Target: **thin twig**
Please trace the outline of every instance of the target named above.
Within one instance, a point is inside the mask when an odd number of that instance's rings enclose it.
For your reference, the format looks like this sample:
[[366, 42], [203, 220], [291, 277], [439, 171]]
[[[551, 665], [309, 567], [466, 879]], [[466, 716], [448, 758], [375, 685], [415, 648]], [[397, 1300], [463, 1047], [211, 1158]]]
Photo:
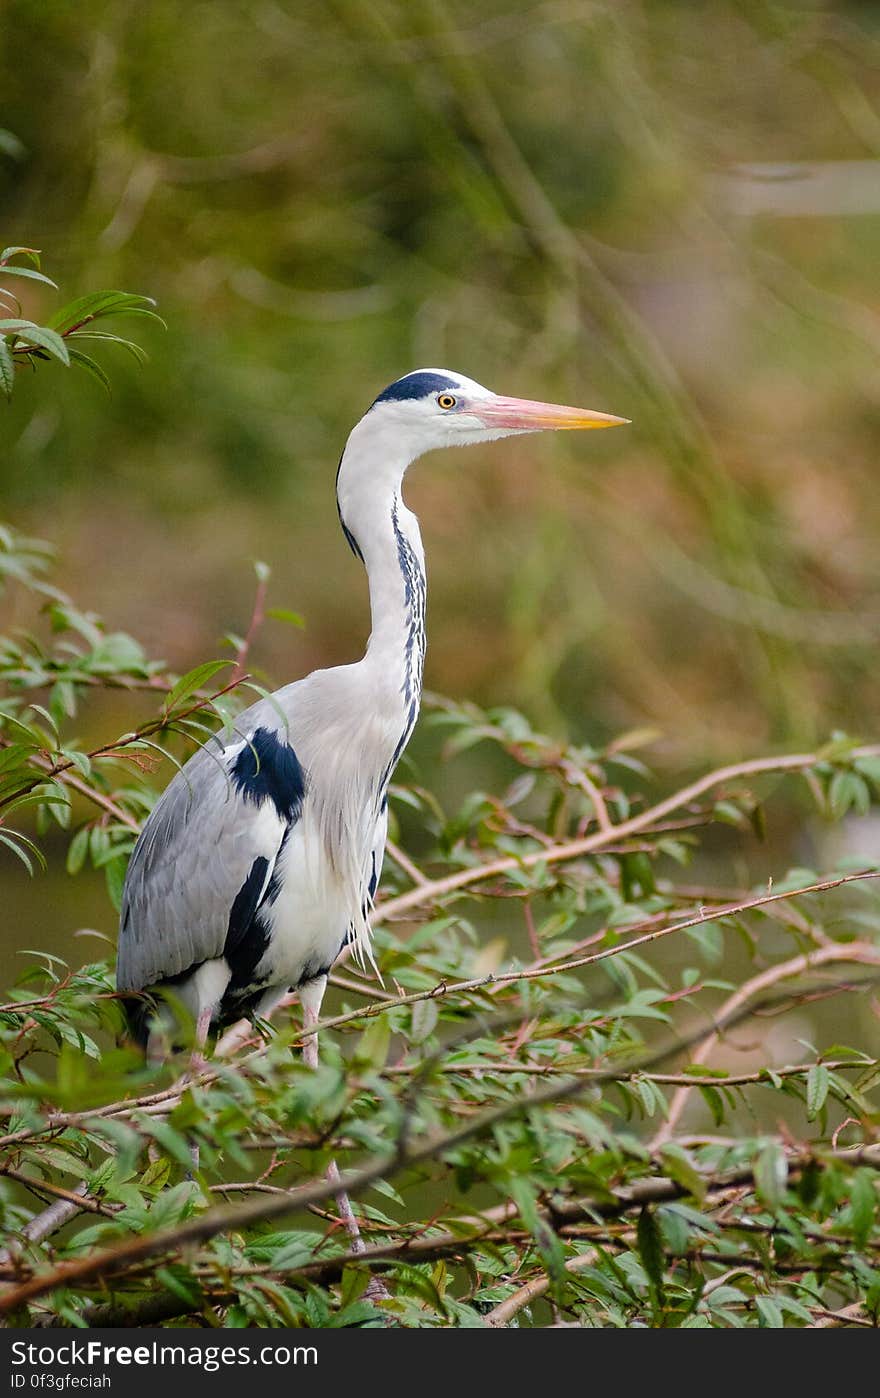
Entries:
[[[507, 1325], [513, 1317], [547, 1292], [551, 1284], [550, 1276], [542, 1274], [522, 1286], [488, 1312], [485, 1318], [487, 1324], [495, 1328]], [[571, 1274], [594, 1265], [598, 1255], [594, 1248], [585, 1252], [567, 1260], [564, 1265], [565, 1271]]]
[[[64, 1199], [60, 1199], [27, 1222], [21, 1229], [20, 1240], [28, 1242], [39, 1243], [63, 1226], [80, 1212], [80, 1204]], [[5, 1266], [14, 1260], [17, 1249], [13, 1246], [0, 1251], [0, 1265]], [[78, 1196], [87, 1194], [87, 1185], [83, 1182], [73, 1193]]]
[[[749, 776], [807, 769], [822, 761], [819, 753], [811, 753], [750, 760], [718, 768], [684, 787], [642, 812], [604, 830], [599, 830], [581, 838], [517, 857], [507, 856], [460, 870], [415, 888], [377, 905], [373, 918], [374, 923], [384, 922], [436, 901], [449, 894], [515, 870], [534, 868], [543, 864], [565, 862], [602, 849], [612, 840], [646, 831], [664, 817], [682, 808], [718, 786]], [[851, 758], [880, 755], [880, 745], [869, 745], [851, 750]]]
[[[327, 1018], [317, 1025], [318, 1032], [339, 1027], [364, 1017], [370, 1017], [391, 1008], [415, 1004], [423, 1000], [483, 990], [488, 987], [533, 980], [589, 966], [674, 934], [705, 923], [763, 908], [794, 897], [825, 892], [847, 884], [880, 878], [880, 870], [867, 870], [829, 878], [804, 887], [765, 894], [736, 904], [712, 909], [593, 953], [563, 961], [549, 967], [497, 973], [458, 982], [442, 982], [429, 989], [400, 996], [381, 1004]], [[880, 961], [880, 950], [867, 943], [831, 944], [842, 950], [852, 951], [854, 947], [860, 947], [863, 954], [851, 959], [869, 962]], [[815, 948], [806, 958], [818, 957], [825, 948]]]
[[[719, 1023], [723, 1023], [751, 1000], [782, 980], [792, 978], [818, 966], [849, 960], [846, 944], [828, 943], [806, 953], [768, 968], [746, 982], [728, 997], [718, 1012], [718, 1019], [707, 1031], [704, 1039], [692, 1056], [691, 1061], [694, 1065], [706, 1064], [719, 1043], [720, 1035]], [[655, 1148], [670, 1140], [688, 1100], [690, 1087], [700, 1085], [696, 1082], [682, 1084], [671, 1097], [667, 1116], [657, 1132], [652, 1143]], [[866, 943], [854, 960], [880, 963], [880, 949]]]
[[[728, 1087], [755, 1085], [775, 1088], [774, 1080], [803, 1076], [819, 1063], [831, 1071], [851, 1070], [866, 1071], [880, 1066], [880, 1060], [864, 1058], [837, 1060], [825, 1060], [820, 1058], [810, 1063], [762, 1069], [752, 1073], [710, 1074], [703, 1075], [678, 1073], [626, 1072], [616, 1075], [613, 1080], [622, 1083], [652, 1082], [661, 1085], [680, 1085], [688, 1088], [705, 1086]], [[444, 1063], [437, 1070], [450, 1076], [471, 1075], [490, 1077], [496, 1074], [519, 1074], [525, 1076], [576, 1076], [592, 1078], [605, 1075], [605, 1069], [566, 1067], [564, 1061], [559, 1064], [542, 1064], [492, 1061], [481, 1063]], [[385, 1065], [382, 1075], [403, 1076], [421, 1071], [420, 1064], [402, 1065]]]
[[390, 839], [386, 839], [386, 852], [411, 880], [416, 885], [427, 885], [429, 880], [398, 845]]
[[251, 618], [244, 638], [237, 652], [233, 669], [231, 673], [231, 683], [236, 684], [242, 680], [246, 672], [246, 665], [252, 645], [265, 621], [265, 607], [269, 578], [268, 573], [260, 569], [257, 576], [257, 584]]
[[876, 1321], [868, 1318], [865, 1313], [864, 1304], [859, 1300], [837, 1311], [817, 1309], [812, 1313], [819, 1317], [810, 1328], [827, 1328], [846, 1325], [853, 1325], [865, 1328], [876, 1328]]
[[[171, 714], [166, 712], [134, 731], [88, 752], [87, 756], [92, 760], [113, 757], [125, 749], [166, 728], [172, 723], [177, 723], [213, 703], [248, 677], [244, 676], [237, 680], [229, 682], [212, 694], [198, 698], [193, 704], [177, 713]], [[66, 776], [75, 766], [73, 759], [62, 759], [43, 766], [43, 774], [35, 774], [33, 780], [0, 799], [0, 809], [18, 800], [47, 777], [70, 781]], [[38, 766], [42, 755], [36, 754]], [[34, 763], [33, 756], [28, 762]]]
[[50, 1182], [27, 1174], [4, 1164], [0, 1169], [0, 1174], [19, 1183], [38, 1195], [46, 1194], [72, 1205], [75, 1213], [83, 1210], [100, 1214], [109, 1217], [113, 1216], [114, 1210], [88, 1195], [82, 1186], [73, 1191]]

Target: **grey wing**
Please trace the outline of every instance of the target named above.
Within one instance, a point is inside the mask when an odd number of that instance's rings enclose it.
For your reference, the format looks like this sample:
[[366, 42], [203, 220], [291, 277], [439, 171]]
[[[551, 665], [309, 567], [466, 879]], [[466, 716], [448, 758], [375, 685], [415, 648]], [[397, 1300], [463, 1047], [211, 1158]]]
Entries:
[[147, 821], [131, 857], [124, 887], [117, 960], [117, 987], [124, 992], [142, 990], [228, 952], [245, 933], [266, 891], [285, 834], [300, 816], [307, 778], [273, 708], [260, 703], [238, 718], [236, 736], [225, 746], [215, 738], [189, 760], [166, 789]]

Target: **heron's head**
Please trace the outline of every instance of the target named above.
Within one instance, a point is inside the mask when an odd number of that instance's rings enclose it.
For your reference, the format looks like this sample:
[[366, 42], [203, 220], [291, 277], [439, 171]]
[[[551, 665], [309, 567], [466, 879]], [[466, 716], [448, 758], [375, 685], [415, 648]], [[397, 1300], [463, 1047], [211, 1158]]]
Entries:
[[471, 379], [449, 370], [432, 368], [413, 371], [393, 383], [379, 395], [362, 421], [363, 427], [381, 436], [393, 434], [398, 443], [403, 442], [410, 459], [435, 448], [491, 441], [513, 435], [550, 430], [578, 430], [606, 428], [626, 423], [626, 419], [599, 412], [544, 402], [500, 396]]

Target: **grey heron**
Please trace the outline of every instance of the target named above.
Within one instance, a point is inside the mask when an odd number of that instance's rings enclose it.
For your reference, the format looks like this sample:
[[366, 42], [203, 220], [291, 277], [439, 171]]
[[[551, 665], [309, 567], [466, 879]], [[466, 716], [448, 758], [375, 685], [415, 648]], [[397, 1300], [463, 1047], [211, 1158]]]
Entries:
[[[425, 649], [426, 580], [419, 524], [401, 498], [407, 467], [428, 450], [541, 431], [607, 428], [627, 420], [588, 410], [499, 396], [458, 372], [424, 368], [407, 374], [382, 392], [350, 433], [335, 479], [339, 519], [348, 544], [367, 571], [372, 625], [365, 655], [356, 663], [316, 671], [252, 705], [235, 719], [234, 730], [212, 736], [173, 778], [143, 828], [129, 863], [123, 896], [117, 960], [117, 989], [128, 994], [131, 1025], [143, 1043], [162, 1013], [142, 992], [169, 992], [194, 1017], [198, 1044], [212, 1028], [251, 1014], [266, 1017], [289, 989], [298, 990], [306, 1028], [316, 1023], [331, 967], [348, 942], [362, 961], [370, 959], [369, 911], [379, 882], [386, 838], [388, 785], [418, 716]], [[317, 1062], [317, 1035], [306, 1040], [306, 1060]]]

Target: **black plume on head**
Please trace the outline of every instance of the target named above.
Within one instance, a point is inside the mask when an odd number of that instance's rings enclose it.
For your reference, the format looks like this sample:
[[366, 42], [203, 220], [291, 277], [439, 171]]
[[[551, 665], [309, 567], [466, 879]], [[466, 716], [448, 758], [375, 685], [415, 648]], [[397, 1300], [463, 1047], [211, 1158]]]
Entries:
[[374, 405], [382, 402], [424, 398], [434, 392], [457, 389], [458, 385], [451, 379], [444, 375], [425, 371], [420, 371], [409, 374], [389, 385], [376, 399]]

